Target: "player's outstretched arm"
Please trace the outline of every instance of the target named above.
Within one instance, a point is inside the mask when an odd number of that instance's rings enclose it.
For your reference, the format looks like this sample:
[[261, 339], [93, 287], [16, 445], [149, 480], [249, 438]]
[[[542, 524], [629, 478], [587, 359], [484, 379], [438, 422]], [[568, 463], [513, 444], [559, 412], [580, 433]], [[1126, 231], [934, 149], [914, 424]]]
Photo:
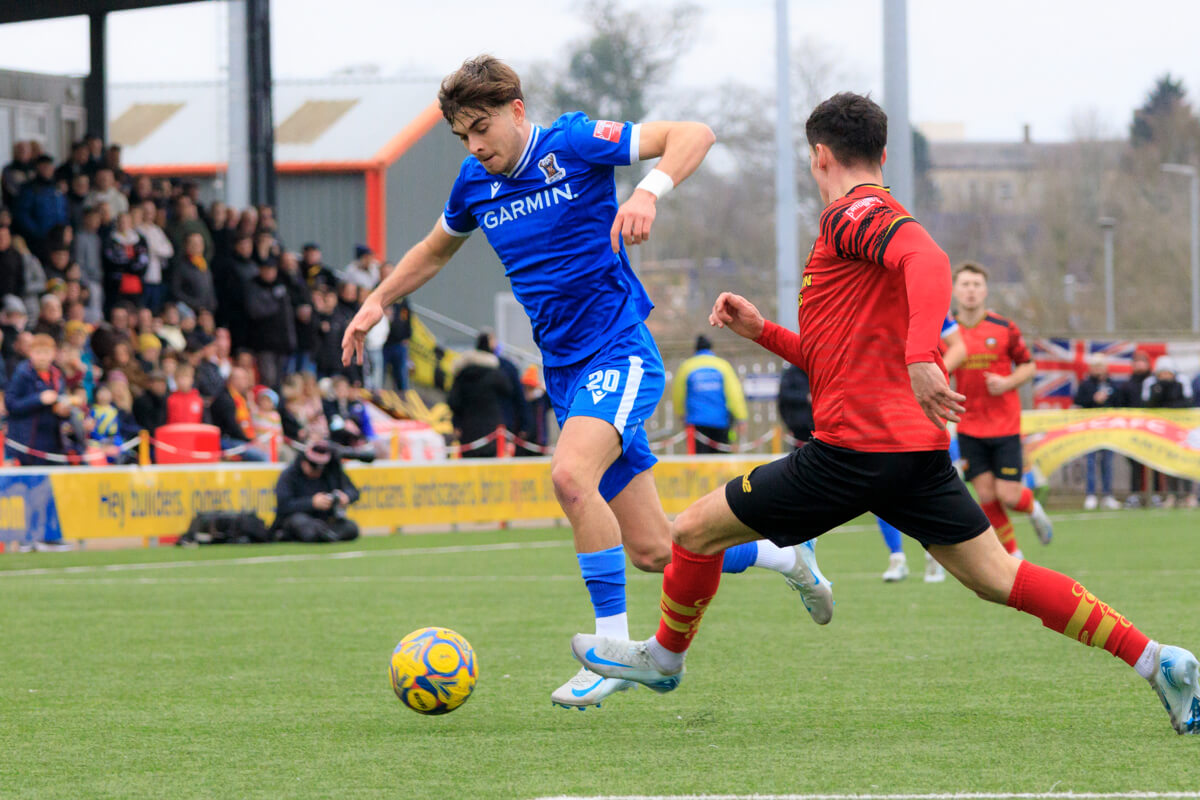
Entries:
[[755, 341], [762, 335], [766, 322], [756, 307], [744, 297], [730, 292], [722, 292], [716, 300], [709, 318], [710, 325], [720, 328], [727, 328], [745, 338]]
[[619, 208], [610, 232], [612, 249], [617, 253], [622, 237], [627, 246], [643, 243], [648, 238], [656, 215], [656, 200], [691, 175], [702, 162], [715, 140], [712, 130], [704, 123], [682, 121], [678, 122], [650, 122], [641, 124], [638, 151], [640, 160], [659, 158], [659, 162], [638, 186], [628, 200]]
[[465, 241], [465, 237], [452, 236], [443, 229], [440, 220], [425, 238], [407, 251], [398, 263], [394, 272], [370, 293], [346, 330], [342, 343], [342, 363], [348, 367], [352, 362], [362, 364], [365, 338], [368, 331], [382, 319], [384, 307], [401, 298], [410, 294], [429, 280], [448, 262]]
[[744, 297], [726, 291], [718, 297], [709, 318], [710, 324], [716, 327], [726, 327], [743, 337], [753, 341], [791, 363], [799, 365], [801, 357], [801, 341], [799, 335], [764, 318], [754, 305]]

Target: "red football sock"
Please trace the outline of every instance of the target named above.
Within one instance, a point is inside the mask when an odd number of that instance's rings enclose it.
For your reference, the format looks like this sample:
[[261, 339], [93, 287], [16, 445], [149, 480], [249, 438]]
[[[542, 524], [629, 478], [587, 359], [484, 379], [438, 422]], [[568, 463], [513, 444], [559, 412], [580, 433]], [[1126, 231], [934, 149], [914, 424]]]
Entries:
[[672, 542], [672, 558], [664, 570], [663, 589], [660, 605], [662, 613], [656, 639], [666, 649], [679, 654], [686, 651], [708, 605], [716, 593], [720, 582], [724, 551], [711, 555], [701, 555], [690, 551]]
[[1011, 507], [1016, 511], [1024, 513], [1031, 513], [1033, 508], [1034, 498], [1032, 490], [1027, 487], [1023, 487], [1019, 500]]
[[1018, 549], [1014, 529], [1003, 506], [998, 499], [981, 505], [982, 509], [989, 520], [999, 540], [1009, 554], [1014, 553]]
[[1087, 645], [1103, 648], [1133, 667], [1137, 662], [1150, 640], [1127, 619], [1111, 607], [1099, 600], [1074, 579], [1060, 573], [1023, 561], [1019, 567], [1008, 602], [1009, 606], [1040, 618], [1045, 626]]

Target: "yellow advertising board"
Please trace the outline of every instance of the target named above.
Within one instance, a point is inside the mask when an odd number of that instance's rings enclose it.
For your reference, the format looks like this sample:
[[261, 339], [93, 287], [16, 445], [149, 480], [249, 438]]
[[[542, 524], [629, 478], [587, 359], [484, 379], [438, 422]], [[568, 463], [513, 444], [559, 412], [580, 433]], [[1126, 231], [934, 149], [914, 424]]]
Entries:
[[[281, 467], [277, 465], [228, 465], [0, 470], [0, 510], [15, 509], [12, 513], [0, 513], [0, 534], [14, 539], [28, 532], [58, 529], [68, 539], [175, 536], [185, 531], [195, 513], [219, 511], [252, 511], [269, 523], [274, 517], [274, 486]], [[548, 458], [523, 458], [507, 460], [478, 459], [436, 464], [383, 463], [370, 465], [348, 465], [347, 471], [362, 495], [348, 513], [362, 528], [387, 530], [414, 525], [443, 525], [562, 517], [550, 478]], [[667, 513], [678, 513], [694, 500], [771, 457], [664, 458], [654, 470], [658, 489]]]

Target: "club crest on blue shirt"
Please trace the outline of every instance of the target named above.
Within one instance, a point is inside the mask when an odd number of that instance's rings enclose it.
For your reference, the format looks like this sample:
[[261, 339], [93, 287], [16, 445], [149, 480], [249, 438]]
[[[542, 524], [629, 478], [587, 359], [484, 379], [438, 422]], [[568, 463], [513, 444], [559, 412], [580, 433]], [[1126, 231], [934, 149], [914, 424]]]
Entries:
[[546, 184], [551, 184], [565, 177], [567, 172], [559, 166], [557, 162], [555, 153], [552, 152], [547, 155], [538, 161], [538, 166], [546, 176], [545, 181]]

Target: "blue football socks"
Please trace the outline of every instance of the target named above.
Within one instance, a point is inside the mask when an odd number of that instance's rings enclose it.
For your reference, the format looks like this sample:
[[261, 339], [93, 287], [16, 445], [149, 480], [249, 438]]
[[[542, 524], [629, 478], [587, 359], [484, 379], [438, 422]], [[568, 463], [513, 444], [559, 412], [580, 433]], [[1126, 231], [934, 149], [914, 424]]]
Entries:
[[877, 521], [882, 535], [890, 553], [894, 554], [903, 552], [902, 543], [902, 534], [894, 527], [882, 519], [877, 517]]

